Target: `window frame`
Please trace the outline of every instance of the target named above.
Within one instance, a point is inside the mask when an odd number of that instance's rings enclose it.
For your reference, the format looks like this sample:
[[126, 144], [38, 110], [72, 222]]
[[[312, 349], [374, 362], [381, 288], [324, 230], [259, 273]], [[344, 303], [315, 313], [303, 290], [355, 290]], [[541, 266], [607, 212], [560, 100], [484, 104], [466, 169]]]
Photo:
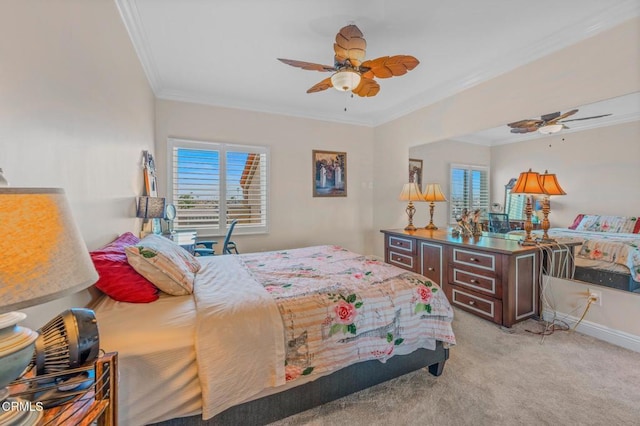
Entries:
[[[264, 201], [264, 225], [249, 225], [238, 222], [233, 230], [234, 234], [252, 235], [269, 233], [270, 217], [270, 150], [269, 146], [230, 143], [170, 137], [167, 141], [167, 203], [174, 203], [174, 170], [173, 166], [174, 156], [174, 148], [196, 149], [219, 152], [219, 194], [226, 194], [227, 178], [226, 172], [227, 168], [227, 152], [241, 152], [265, 155], [265, 165], [266, 170], [264, 176], [265, 180]], [[187, 227], [175, 228], [178, 230], [197, 229], [199, 236], [207, 236], [218, 237], [226, 235], [228, 225], [226, 220], [219, 220], [218, 226], [212, 226], [192, 228]], [[219, 205], [219, 212], [220, 218], [227, 218], [227, 197], [220, 196]]]
[[474, 196], [472, 175], [474, 171], [483, 172], [486, 174], [486, 206], [481, 207], [481, 218], [486, 219], [490, 210], [491, 189], [490, 180], [490, 166], [486, 165], [479, 165], [455, 163], [451, 163], [449, 169], [449, 177], [450, 181], [449, 190], [450, 197], [449, 206], [449, 223], [454, 225], [457, 223], [454, 214], [454, 204], [453, 200], [454, 188], [453, 189], [454, 183], [453, 174], [454, 170], [465, 170], [471, 178], [469, 186], [469, 192], [465, 201], [465, 203], [471, 211], [472, 201]]

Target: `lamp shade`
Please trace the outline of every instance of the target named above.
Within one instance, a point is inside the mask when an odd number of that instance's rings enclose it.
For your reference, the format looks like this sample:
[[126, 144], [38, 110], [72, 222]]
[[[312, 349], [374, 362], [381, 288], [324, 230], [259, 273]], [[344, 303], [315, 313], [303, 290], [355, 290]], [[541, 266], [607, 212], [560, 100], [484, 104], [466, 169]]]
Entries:
[[423, 197], [417, 183], [413, 182], [409, 183], [405, 183], [403, 187], [401, 192], [399, 196], [399, 200], [406, 201], [423, 201]]
[[0, 241], [0, 314], [50, 301], [79, 291], [88, 287], [97, 281], [98, 276], [78, 228], [73, 219], [64, 191], [57, 188], [8, 188], [0, 188], [0, 222], [3, 226], [4, 234]]
[[146, 219], [155, 218], [164, 218], [165, 206], [165, 198], [142, 196], [138, 198], [137, 217]]
[[447, 201], [447, 200], [443, 193], [439, 184], [435, 183], [431, 183], [426, 185], [425, 190], [423, 194], [425, 201], [432, 202], [436, 202]]
[[539, 173], [533, 172], [530, 168], [528, 172], [522, 172], [513, 188], [512, 187], [511, 193], [536, 194], [546, 194], [546, 193], [542, 184]]
[[545, 173], [540, 175], [540, 179], [543, 187], [545, 191], [548, 195], [566, 195], [566, 193], [560, 186], [558, 182], [555, 174], [550, 174], [545, 169]]
[[340, 91], [349, 91], [355, 88], [359, 85], [361, 78], [360, 74], [354, 71], [350, 70], [345, 70], [337, 72], [331, 76], [331, 80], [333, 87]]

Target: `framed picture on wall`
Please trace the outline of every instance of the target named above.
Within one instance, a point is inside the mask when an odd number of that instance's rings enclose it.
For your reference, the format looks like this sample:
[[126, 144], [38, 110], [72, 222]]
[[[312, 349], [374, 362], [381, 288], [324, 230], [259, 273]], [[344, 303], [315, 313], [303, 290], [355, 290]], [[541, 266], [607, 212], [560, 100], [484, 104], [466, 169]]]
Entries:
[[409, 159], [409, 183], [416, 182], [419, 187], [422, 191], [422, 171], [423, 161], [419, 159]]
[[313, 150], [312, 154], [313, 182], [313, 197], [346, 197], [347, 193], [347, 156], [346, 152], [341, 152]]

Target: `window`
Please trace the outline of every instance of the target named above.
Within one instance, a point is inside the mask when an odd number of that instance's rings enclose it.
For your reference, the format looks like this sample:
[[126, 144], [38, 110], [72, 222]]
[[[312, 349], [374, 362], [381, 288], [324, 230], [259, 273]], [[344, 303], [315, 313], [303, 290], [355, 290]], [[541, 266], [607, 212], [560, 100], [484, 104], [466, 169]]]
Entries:
[[489, 184], [488, 180], [489, 171], [488, 167], [456, 164], [452, 164], [450, 170], [451, 181], [450, 200], [450, 223], [456, 223], [456, 216], [460, 216], [465, 208], [470, 212], [480, 208], [484, 218], [489, 210]]
[[168, 139], [168, 198], [176, 207], [177, 215], [174, 224], [176, 230], [193, 229], [204, 235], [225, 235], [228, 224], [234, 219], [238, 219], [234, 233], [260, 233], [267, 232], [268, 218], [267, 212], [268, 188], [268, 148], [262, 147], [182, 140], [183, 139]]

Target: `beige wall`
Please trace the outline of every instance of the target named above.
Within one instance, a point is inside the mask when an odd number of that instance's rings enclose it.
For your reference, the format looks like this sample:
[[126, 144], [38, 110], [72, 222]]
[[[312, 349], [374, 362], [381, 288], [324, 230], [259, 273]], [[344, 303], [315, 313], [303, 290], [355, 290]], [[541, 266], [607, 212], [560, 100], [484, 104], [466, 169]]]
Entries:
[[[74, 215], [89, 248], [96, 248], [122, 232], [136, 230], [139, 225], [135, 217], [135, 197], [142, 190], [141, 150], [153, 148], [154, 98], [128, 36], [114, 2], [108, 1], [38, 1], [4, 0], [0, 17], [0, 164], [12, 186], [61, 187], [65, 189]], [[67, 306], [83, 306], [88, 294], [82, 294], [27, 310], [29, 317], [25, 324], [38, 328]]]
[[[374, 136], [374, 167], [379, 168], [383, 163], [388, 171], [384, 179], [374, 178], [374, 228], [371, 239], [375, 242], [376, 254], [383, 255], [383, 240], [378, 229], [405, 227], [406, 219], [402, 207], [396, 200], [400, 188], [405, 181], [410, 148], [416, 146], [499, 126], [529, 116], [536, 116], [549, 111], [562, 110], [634, 92], [640, 91], [640, 19], [635, 18], [611, 30], [522, 67], [447, 99], [376, 128]], [[611, 139], [601, 130], [583, 138], [583, 149], [594, 150], [590, 158], [593, 174], [577, 171], [579, 167], [564, 147], [558, 147], [567, 163], [562, 170], [577, 170], [573, 177], [563, 177], [561, 183], [572, 195], [553, 201], [552, 223], [560, 223], [575, 213], [569, 205], [569, 198], [576, 203], [576, 209], [612, 211], [638, 215], [638, 172], [640, 162], [636, 124], [613, 129], [620, 136], [631, 134], [634, 142], [622, 142], [634, 154], [615, 156], [609, 149]], [[595, 323], [591, 330], [605, 330], [605, 334], [627, 333], [634, 336], [636, 348], [640, 347], [640, 296], [602, 287], [604, 303], [602, 307], [594, 308], [584, 320]], [[591, 195], [592, 204], [586, 204], [589, 190], [580, 185], [579, 181], [588, 182], [606, 172], [629, 174], [628, 189], [636, 198], [626, 204], [617, 195]], [[562, 280], [555, 280], [551, 290], [556, 297], [556, 310], [576, 316], [575, 305], [586, 302], [584, 285]], [[491, 153], [493, 186], [499, 185], [516, 170], [520, 171], [523, 165], [520, 159], [516, 168], [500, 173], [493, 159], [504, 167], [507, 161], [503, 157], [507, 151], [513, 160], [517, 146], [493, 149]], [[425, 159], [424, 170], [443, 161], [458, 161], [456, 156], [448, 159]], [[532, 167], [550, 167], [560, 173], [558, 159], [544, 164], [536, 163]], [[571, 134], [566, 137], [572, 146], [577, 143], [578, 136]], [[597, 207], [600, 200], [605, 200], [612, 205]], [[610, 197], [616, 197], [615, 206]], [[575, 289], [583, 287], [583, 293]]]
[[635, 216], [640, 216], [640, 122], [636, 121], [628, 123], [561, 135], [556, 135], [514, 144], [496, 146], [491, 149], [492, 175], [492, 201], [503, 203], [504, 185], [513, 177], [517, 178], [520, 172], [531, 168], [535, 171], [556, 173], [559, 183], [568, 195], [551, 197], [551, 211], [549, 218], [552, 227], [568, 227], [578, 213]]
[[[269, 233], [260, 235], [233, 235], [241, 252], [262, 251], [321, 244], [337, 244], [358, 252], [370, 253], [371, 245], [367, 239], [371, 234], [373, 220], [372, 205], [373, 158], [372, 149], [372, 128], [323, 122], [314, 120], [173, 101], [158, 100], [156, 106], [156, 156], [159, 175], [159, 191], [161, 195], [166, 194], [166, 154], [167, 138], [172, 137], [209, 141], [268, 146], [270, 151]], [[313, 198], [312, 193], [312, 149], [347, 152], [347, 197]]]
[[640, 18], [636, 18], [575, 45], [538, 60], [463, 92], [376, 128], [374, 136], [374, 168], [384, 167], [388, 171], [383, 178], [374, 179], [374, 228], [372, 237], [375, 242], [376, 254], [383, 255], [383, 241], [378, 229], [404, 227], [404, 218], [397, 210], [399, 206], [395, 202], [390, 209], [381, 207], [396, 199], [399, 189], [406, 180], [406, 168], [410, 147], [447, 139], [494, 127], [529, 116], [537, 116], [548, 111], [562, 110], [634, 92], [640, 91]]

